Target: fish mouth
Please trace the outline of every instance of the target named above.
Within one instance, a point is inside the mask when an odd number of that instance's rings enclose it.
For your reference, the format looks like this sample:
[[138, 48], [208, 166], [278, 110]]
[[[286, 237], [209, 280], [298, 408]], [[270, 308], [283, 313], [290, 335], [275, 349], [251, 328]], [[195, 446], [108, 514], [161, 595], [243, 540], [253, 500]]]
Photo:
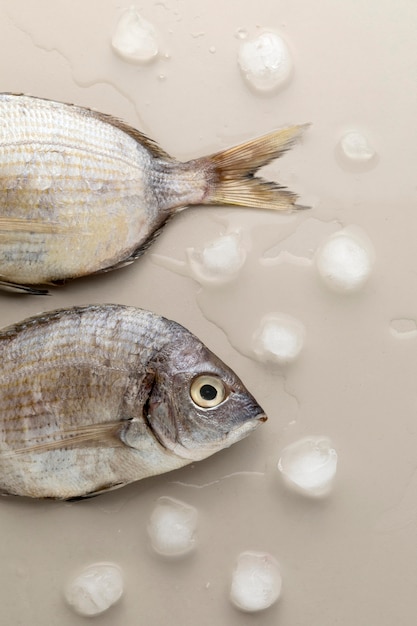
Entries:
[[254, 430], [262, 423], [264, 423], [268, 419], [266, 414], [263, 411], [251, 419], [244, 422], [238, 427], [228, 433], [226, 440], [227, 442], [223, 447], [227, 447], [240, 440], [244, 438], [248, 435]]
[[212, 445], [208, 444], [201, 448], [200, 450], [195, 448], [189, 449], [180, 443], [178, 441], [172, 449], [173, 453], [182, 458], [190, 459], [190, 461], [197, 461], [202, 460], [221, 450], [225, 449], [248, 436], [252, 432], [262, 423], [268, 420], [267, 416], [264, 412], [260, 412], [259, 414], [241, 424], [241, 425], [228, 432], [224, 437]]

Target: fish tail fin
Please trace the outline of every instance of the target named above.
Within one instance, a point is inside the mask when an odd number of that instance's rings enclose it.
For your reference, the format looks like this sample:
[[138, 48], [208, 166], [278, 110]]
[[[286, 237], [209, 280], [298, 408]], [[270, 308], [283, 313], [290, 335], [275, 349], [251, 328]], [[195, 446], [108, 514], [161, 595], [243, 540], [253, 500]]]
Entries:
[[276, 210], [301, 209], [305, 207], [296, 204], [297, 195], [277, 183], [255, 176], [258, 169], [266, 165], [290, 149], [309, 124], [305, 124], [287, 127], [230, 148], [199, 160], [206, 173], [207, 190], [202, 203], [213, 205], [227, 205]]

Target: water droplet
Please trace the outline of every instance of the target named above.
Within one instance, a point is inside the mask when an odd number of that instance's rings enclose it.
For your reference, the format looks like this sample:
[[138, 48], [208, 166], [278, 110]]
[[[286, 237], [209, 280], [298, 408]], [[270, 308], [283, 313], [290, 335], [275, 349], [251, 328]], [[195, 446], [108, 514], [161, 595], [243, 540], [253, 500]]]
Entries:
[[216, 53], [216, 47], [214, 46], [210, 46], [209, 48], [209, 52], [212, 54]]
[[248, 36], [248, 31], [244, 28], [238, 28], [235, 34], [235, 37], [238, 39], [243, 40], [247, 38]]
[[292, 72], [292, 62], [289, 50], [284, 40], [276, 34], [271, 32], [265, 32], [252, 40], [244, 41], [240, 46], [238, 54], [238, 63], [244, 77], [250, 86], [261, 92], [270, 92], [282, 87], [288, 82]]
[[39, 176], [34, 176], [29, 179], [30, 187], [40, 191], [44, 191], [50, 188], [52, 184], [52, 177], [49, 175], [37, 175]]
[[232, 577], [232, 581], [230, 595], [231, 602], [239, 609], [246, 612], [255, 612], [265, 610], [277, 601], [280, 596], [282, 587], [282, 579], [276, 559], [271, 555], [267, 553], [247, 551], [241, 553], [238, 557], [237, 562]]
[[103, 180], [101, 179], [97, 179], [87, 178], [85, 179], [89, 189], [92, 191], [97, 191], [103, 188]]
[[417, 323], [415, 319], [405, 318], [400, 319], [395, 319], [391, 320], [390, 327], [391, 332], [394, 337], [401, 339], [408, 339], [417, 337]]

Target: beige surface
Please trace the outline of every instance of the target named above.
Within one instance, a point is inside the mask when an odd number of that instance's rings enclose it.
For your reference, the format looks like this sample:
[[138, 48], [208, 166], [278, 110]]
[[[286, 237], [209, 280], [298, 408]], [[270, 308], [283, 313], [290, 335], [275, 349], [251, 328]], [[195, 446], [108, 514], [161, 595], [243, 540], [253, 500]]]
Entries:
[[[287, 123], [313, 122], [303, 142], [268, 170], [268, 175], [292, 186], [313, 209], [290, 217], [247, 210], [197, 209], [176, 217], [144, 259], [129, 268], [96, 279], [75, 282], [45, 298], [1, 295], [1, 326], [43, 310], [80, 303], [115, 302], [138, 305], [173, 318], [195, 332], [240, 375], [270, 416], [269, 421], [244, 442], [192, 467], [140, 483], [90, 501], [69, 504], [0, 500], [0, 623], [27, 626], [85, 624], [88, 619], [75, 616], [62, 599], [63, 587], [75, 571], [94, 561], [113, 561], [123, 567], [126, 591], [122, 602], [95, 621], [100, 625], [247, 624], [294, 626], [395, 626], [415, 624], [417, 565], [417, 439], [416, 416], [417, 332], [393, 334], [392, 320], [416, 320], [416, 181], [417, 3], [404, 0], [393, 3], [345, 1], [227, 2], [227, 11], [203, 0], [144, 2], [138, 8], [161, 32], [163, 57], [146, 67], [132, 66], [116, 57], [108, 44], [123, 7], [115, 0], [12, 0], [0, 1], [1, 89], [78, 102], [122, 117], [160, 142], [164, 149], [183, 159], [199, 156]], [[332, 294], [319, 280], [313, 265], [261, 262], [283, 250], [308, 259], [330, 233], [350, 223], [364, 228], [374, 245], [377, 260], [369, 283], [355, 295]], [[340, 457], [333, 495], [317, 502], [289, 492], [275, 468], [283, 446], [308, 435], [329, 435]], [[256, 36], [258, 26], [276, 29], [285, 36], [294, 57], [294, 76], [284, 91], [263, 97], [249, 91], [237, 69], [238, 28]], [[238, 553], [245, 550], [269, 551], [280, 563], [284, 582], [281, 601], [262, 614], [246, 615], [233, 608], [228, 599], [231, 572]], [[230, 228], [241, 228], [249, 251], [247, 261], [237, 280], [224, 287], [201, 287], [171, 261], [185, 261], [185, 248], [200, 248]], [[145, 529], [157, 497], [175, 497], [199, 509], [197, 549], [181, 561], [168, 561], [152, 553]], [[299, 359], [292, 365], [277, 370], [247, 358], [253, 333], [262, 315], [275, 311], [292, 315], [306, 326], [306, 342]], [[345, 167], [337, 157], [337, 144], [344, 130], [364, 130], [379, 155], [374, 168]], [[403, 321], [394, 328], [416, 328]]]

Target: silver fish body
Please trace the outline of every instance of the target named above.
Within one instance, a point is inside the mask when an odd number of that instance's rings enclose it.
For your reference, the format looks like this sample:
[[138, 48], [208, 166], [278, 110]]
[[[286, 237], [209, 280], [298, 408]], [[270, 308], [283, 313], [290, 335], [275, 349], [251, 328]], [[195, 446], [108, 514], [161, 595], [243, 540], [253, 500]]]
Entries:
[[256, 171], [291, 147], [305, 126], [291, 126], [210, 156], [183, 163], [172, 158], [143, 134], [111, 116], [80, 107], [23, 95], [0, 94], [0, 280], [3, 284], [30, 285], [51, 284], [86, 275], [117, 268], [131, 262], [142, 254], [174, 213], [190, 205], [207, 204], [225, 204], [282, 210], [296, 207], [296, 195], [278, 185], [254, 176]]
[[0, 334], [0, 493], [40, 498], [70, 499], [100, 493], [152, 475], [167, 472], [207, 457], [243, 438], [267, 418], [265, 414], [237, 376], [186, 329], [174, 322], [140, 309], [118, 305], [93, 305], [60, 310], [34, 317], [3, 330]]

